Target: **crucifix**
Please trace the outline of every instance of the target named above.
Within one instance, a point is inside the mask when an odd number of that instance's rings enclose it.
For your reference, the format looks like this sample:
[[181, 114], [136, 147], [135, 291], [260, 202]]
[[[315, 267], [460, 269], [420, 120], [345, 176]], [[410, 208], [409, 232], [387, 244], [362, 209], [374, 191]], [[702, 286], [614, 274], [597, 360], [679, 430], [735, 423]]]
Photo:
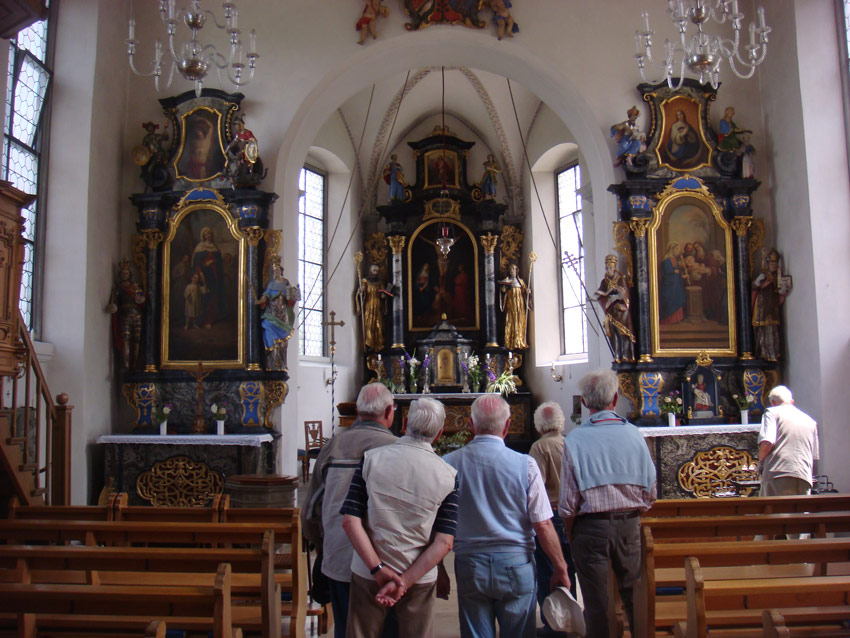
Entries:
[[206, 377], [210, 375], [212, 371], [204, 371], [201, 362], [198, 362], [197, 372], [188, 372], [197, 382], [197, 412], [192, 425], [192, 432], [198, 434], [204, 434], [207, 428], [206, 423], [202, 415], [203, 381]]
[[331, 386], [331, 402], [332, 416], [331, 420], [332, 430], [332, 437], [334, 430], [334, 417], [333, 419], [335, 381], [337, 376], [337, 373], [334, 361], [335, 349], [335, 326], [345, 326], [344, 320], [335, 321], [335, 311], [329, 311], [330, 321], [323, 321], [322, 326], [330, 326], [330, 338], [329, 342], [330, 348], [331, 376], [326, 380], [326, 384]]

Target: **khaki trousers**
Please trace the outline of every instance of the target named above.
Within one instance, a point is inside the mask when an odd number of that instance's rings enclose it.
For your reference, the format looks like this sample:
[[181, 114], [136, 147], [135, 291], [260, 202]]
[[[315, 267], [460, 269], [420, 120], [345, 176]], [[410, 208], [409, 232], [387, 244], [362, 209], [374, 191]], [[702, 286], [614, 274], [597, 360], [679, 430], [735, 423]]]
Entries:
[[[377, 602], [375, 597], [380, 588], [375, 581], [352, 574], [347, 625], [347, 638], [381, 638], [388, 609]], [[416, 584], [410, 587], [406, 593], [393, 607], [397, 616], [399, 638], [433, 638], [433, 608], [435, 600], [436, 582], [422, 584]]]

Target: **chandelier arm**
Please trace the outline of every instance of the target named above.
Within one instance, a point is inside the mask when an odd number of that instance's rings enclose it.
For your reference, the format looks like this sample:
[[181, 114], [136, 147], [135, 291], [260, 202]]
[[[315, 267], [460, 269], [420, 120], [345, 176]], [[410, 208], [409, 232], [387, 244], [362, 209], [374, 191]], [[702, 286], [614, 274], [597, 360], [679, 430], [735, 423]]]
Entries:
[[221, 30], [224, 30], [228, 28], [227, 20], [225, 17], [225, 21], [223, 24], [219, 24], [216, 16], [210, 9], [206, 9], [202, 11], [213, 20], [212, 21], [216, 27]]
[[737, 58], [733, 57], [728, 58], [729, 65], [731, 69], [736, 76], [741, 79], [749, 79], [754, 75], [757, 64], [753, 64], [743, 63], [744, 67], [749, 69], [748, 71], [744, 72], [739, 71], [737, 67], [736, 59]]
[[[231, 71], [232, 67], [227, 66], [226, 71], [227, 79], [234, 85], [240, 87], [246, 85], [253, 80], [254, 70], [251, 66], [248, 67], [248, 75], [247, 79], [238, 78], [238, 79], [231, 75]], [[219, 69], [219, 78], [221, 82], [221, 69]]]
[[150, 72], [145, 72], [139, 71], [135, 65], [135, 52], [131, 53], [128, 51], [129, 65], [134, 74], [145, 77], [149, 77], [157, 75], [157, 67], [160, 66], [160, 72], [161, 70], [161, 63], [159, 66], [155, 60], [152, 64]]

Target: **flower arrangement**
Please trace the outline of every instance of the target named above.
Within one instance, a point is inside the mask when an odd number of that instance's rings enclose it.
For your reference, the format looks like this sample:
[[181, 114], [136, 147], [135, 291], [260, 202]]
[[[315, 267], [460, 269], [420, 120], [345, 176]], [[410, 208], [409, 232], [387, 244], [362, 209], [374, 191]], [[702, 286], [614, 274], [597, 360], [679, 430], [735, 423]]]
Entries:
[[480, 385], [482, 381], [483, 373], [478, 355], [472, 354], [474, 355], [469, 356], [466, 363], [465, 370], [469, 380], [473, 388], [477, 389]]
[[497, 377], [490, 372], [491, 378], [486, 388], [487, 392], [498, 392], [506, 396], [516, 392], [516, 382], [519, 378], [513, 374], [511, 368], [507, 368]]
[[744, 395], [732, 394], [732, 398], [736, 403], [738, 408], [742, 411], [748, 411], [754, 407], [756, 403], [756, 399], [754, 395], [750, 394]]
[[404, 387], [403, 383], [395, 383], [390, 377], [384, 377], [379, 380], [391, 393], [396, 394], [400, 394], [404, 393]]
[[670, 414], [668, 413], [681, 414], [683, 411], [683, 402], [680, 396], [680, 391], [675, 390], [659, 398], [659, 408], [663, 414]]
[[436, 441], [431, 444], [438, 456], [442, 456], [463, 446], [472, 438], [472, 434], [468, 429], [464, 429], [449, 435], [443, 435]]
[[420, 361], [415, 356], [411, 356], [404, 352], [408, 368], [407, 373], [409, 385], [411, 389], [415, 388], [418, 384]]
[[227, 412], [225, 406], [214, 403], [211, 406], [211, 410], [214, 415], [216, 420], [225, 420]]
[[161, 423], [167, 420], [168, 416], [173, 409], [173, 405], [170, 403], [166, 403], [161, 406], [154, 406], [153, 416], [155, 423]]

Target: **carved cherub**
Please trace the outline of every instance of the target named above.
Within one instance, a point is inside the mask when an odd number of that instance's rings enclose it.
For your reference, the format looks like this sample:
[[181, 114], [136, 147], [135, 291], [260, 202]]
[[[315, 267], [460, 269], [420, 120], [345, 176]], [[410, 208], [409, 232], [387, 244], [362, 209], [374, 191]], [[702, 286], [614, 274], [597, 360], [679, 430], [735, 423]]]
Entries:
[[356, 24], [356, 28], [360, 33], [359, 44], [363, 45], [368, 35], [371, 35], [373, 39], [376, 39], [376, 22], [378, 17], [387, 17], [389, 13], [389, 9], [382, 4], [382, 0], [364, 0], [364, 7], [360, 18]]

